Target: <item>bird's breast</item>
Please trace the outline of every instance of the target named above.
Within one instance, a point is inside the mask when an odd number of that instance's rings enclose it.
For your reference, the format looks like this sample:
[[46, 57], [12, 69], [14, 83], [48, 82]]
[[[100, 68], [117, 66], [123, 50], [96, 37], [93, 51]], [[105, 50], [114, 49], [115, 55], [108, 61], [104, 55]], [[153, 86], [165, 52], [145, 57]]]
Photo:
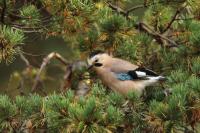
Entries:
[[123, 94], [127, 94], [130, 91], [137, 91], [142, 92], [142, 91], [144, 88], [145, 87], [140, 85], [142, 84], [138, 84], [136, 80], [136, 82], [131, 80], [127, 80], [123, 81], [118, 79], [116, 76], [116, 74], [110, 71], [105, 71], [107, 70], [103, 71], [103, 70], [101, 71], [97, 71], [97, 73], [99, 77], [105, 85], [113, 90]]

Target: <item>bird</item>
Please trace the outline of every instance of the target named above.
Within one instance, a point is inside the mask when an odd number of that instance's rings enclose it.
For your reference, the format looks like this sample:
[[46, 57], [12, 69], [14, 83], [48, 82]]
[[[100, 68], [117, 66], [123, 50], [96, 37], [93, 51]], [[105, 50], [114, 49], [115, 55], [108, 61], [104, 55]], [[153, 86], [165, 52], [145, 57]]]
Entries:
[[105, 86], [106, 86], [114, 91], [124, 95], [126, 95], [130, 92], [134, 91], [141, 95], [147, 86], [151, 86], [160, 81], [165, 81], [166, 77], [158, 75], [157, 73], [149, 69], [142, 67], [140, 67], [125, 60], [118, 58], [116, 58], [112, 56], [107, 53], [100, 50], [96, 50], [91, 53], [87, 59], [88, 69], [89, 70], [93, 69], [101, 80]]

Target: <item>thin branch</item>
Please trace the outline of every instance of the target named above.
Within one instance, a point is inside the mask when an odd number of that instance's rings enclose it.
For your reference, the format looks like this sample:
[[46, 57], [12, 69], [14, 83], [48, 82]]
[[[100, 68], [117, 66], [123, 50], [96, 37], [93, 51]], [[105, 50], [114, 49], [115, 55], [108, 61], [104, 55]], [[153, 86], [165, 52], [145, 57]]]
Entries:
[[145, 31], [147, 33], [155, 38], [157, 42], [158, 41], [160, 44], [160, 39], [164, 40], [170, 43], [171, 44], [167, 46], [172, 47], [177, 47], [178, 45], [176, 42], [170, 39], [159, 33], [158, 33], [152, 29], [151, 28], [150, 26], [142, 22], [141, 22], [137, 25], [136, 26], [137, 29]]
[[147, 6], [144, 5], [139, 5], [132, 7], [131, 8], [127, 10], [123, 10], [123, 9], [115, 5], [114, 5], [110, 2], [107, 3], [110, 8], [125, 16], [128, 17], [129, 13], [140, 8], [143, 8]]
[[20, 52], [19, 54], [21, 59], [25, 62], [26, 66], [29, 67], [31, 66], [29, 60], [28, 62], [28, 58], [27, 60], [26, 57]]
[[140, 8], [143, 8], [147, 6], [143, 5], [138, 5], [136, 6], [135, 6], [131, 8], [126, 11], [126, 14], [129, 15], [129, 13]]
[[[108, 6], [109, 7], [115, 11], [116, 11], [124, 16], [126, 16], [128, 18], [130, 12], [134, 11], [141, 8], [145, 8], [149, 6], [151, 6], [155, 4], [163, 3], [165, 2], [159, 2], [161, 1], [151, 4], [147, 4], [147, 3], [145, 0], [143, 5], [137, 5], [133, 7], [132, 7], [129, 9], [125, 10], [116, 5], [114, 5], [110, 2], [107, 2]], [[181, 3], [185, 1], [185, 0], [181, 1], [177, 2], [180, 3]]]
[[34, 54], [23, 51], [22, 52], [23, 54], [29, 56], [36, 56], [34, 57], [42, 56], [46, 56], [46, 54]]
[[38, 85], [38, 84], [41, 80], [40, 79], [40, 75], [43, 70], [50, 61], [52, 58], [56, 58], [58, 60], [63, 64], [65, 65], [69, 65], [69, 63], [59, 54], [55, 52], [53, 52], [51, 53], [44, 58], [43, 61], [42, 65], [41, 65], [39, 70], [37, 74], [33, 85], [31, 91], [34, 92], [36, 88]]
[[67, 66], [67, 65], [71, 64], [64, 59], [66, 58], [64, 58], [59, 54], [54, 52], [54, 57], [62, 63]]
[[125, 16], [127, 15], [127, 12], [121, 8], [117, 6], [112, 4], [112, 3], [109, 2], [107, 3], [110, 8]]
[[162, 34], [164, 33], [169, 29], [170, 29], [171, 26], [176, 19], [179, 14], [180, 14], [182, 10], [184, 10], [187, 5], [188, 4], [184, 4], [183, 7], [182, 7], [178, 9], [177, 10], [176, 12], [167, 26], [163, 31]]

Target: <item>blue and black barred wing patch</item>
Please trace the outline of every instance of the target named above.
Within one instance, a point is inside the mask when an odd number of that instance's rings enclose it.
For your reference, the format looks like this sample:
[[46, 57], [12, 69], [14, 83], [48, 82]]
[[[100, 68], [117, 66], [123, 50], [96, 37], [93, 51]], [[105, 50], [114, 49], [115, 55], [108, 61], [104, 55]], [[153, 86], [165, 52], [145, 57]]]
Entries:
[[147, 80], [149, 76], [151, 77], [158, 76], [160, 75], [158, 75], [154, 72], [148, 69], [144, 68], [136, 68], [138, 69], [128, 71], [127, 73], [117, 73], [116, 75], [117, 79], [124, 81], [127, 80]]
[[124, 81], [127, 80], [133, 80], [132, 76], [127, 73], [117, 73], [116, 75], [117, 79]]

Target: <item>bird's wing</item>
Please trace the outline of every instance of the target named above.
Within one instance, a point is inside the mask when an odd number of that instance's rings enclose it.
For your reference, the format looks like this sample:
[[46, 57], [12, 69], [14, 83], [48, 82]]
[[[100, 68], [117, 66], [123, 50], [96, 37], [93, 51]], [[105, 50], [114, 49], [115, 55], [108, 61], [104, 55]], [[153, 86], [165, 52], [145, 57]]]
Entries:
[[110, 62], [110, 67], [111, 71], [118, 73], [123, 72], [127, 72], [131, 70], [134, 70], [138, 68], [138, 66], [131, 63], [127, 61], [121, 59], [115, 58], [113, 58], [111, 64]]
[[159, 75], [154, 72], [150, 70], [145, 68], [140, 67], [134, 70], [130, 70], [126, 72], [114, 72], [116, 76], [116, 78], [123, 81], [128, 80], [147, 80], [152, 78], [153, 77], [158, 77]]
[[111, 64], [110, 69], [110, 71], [114, 73], [117, 79], [124, 81], [127, 80], [145, 80], [145, 79], [147, 80], [153, 78], [151, 77], [156, 77], [160, 76], [153, 71], [149, 69], [143, 68], [145, 67], [140, 67], [129, 62], [118, 58], [113, 58], [112, 62], [109, 64]]

